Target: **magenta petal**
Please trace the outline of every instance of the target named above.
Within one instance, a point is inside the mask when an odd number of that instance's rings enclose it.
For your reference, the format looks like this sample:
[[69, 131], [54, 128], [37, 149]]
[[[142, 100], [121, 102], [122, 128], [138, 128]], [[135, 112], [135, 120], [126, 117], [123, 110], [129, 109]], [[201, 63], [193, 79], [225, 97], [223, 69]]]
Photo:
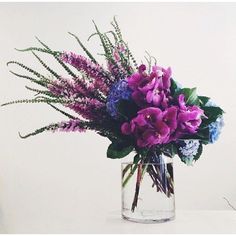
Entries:
[[165, 123], [169, 126], [172, 131], [174, 131], [177, 127], [177, 108], [174, 106], [171, 107], [166, 109], [164, 113], [163, 119]]
[[146, 66], [143, 64], [141, 65], [140, 65], [138, 69], [139, 71], [139, 73], [141, 73], [145, 71], [146, 70]]
[[128, 84], [129, 88], [133, 89], [133, 90], [137, 89], [137, 88], [139, 84], [141, 79], [142, 79], [140, 74], [138, 73], [136, 73], [134, 74], [128, 78]]
[[139, 115], [131, 121], [135, 122], [135, 124], [137, 124], [139, 126], [143, 126], [147, 124], [147, 122], [144, 116], [143, 115]]
[[147, 102], [150, 103], [152, 102], [153, 96], [153, 92], [152, 91], [148, 91], [146, 97]]
[[169, 89], [171, 84], [170, 77], [171, 79], [171, 72], [172, 74], [171, 69], [170, 67], [166, 70], [164, 70], [164, 74], [162, 78], [163, 82], [163, 85], [164, 89]]
[[153, 97], [153, 103], [155, 106], [159, 106], [162, 99], [162, 96], [158, 94], [155, 94]]
[[132, 98], [137, 105], [141, 107], [144, 107], [146, 104], [145, 98], [143, 94], [139, 91], [136, 91], [132, 93]]
[[180, 94], [178, 98], [178, 102], [180, 107], [180, 109], [185, 110], [186, 110], [185, 98], [184, 94]]
[[142, 93], [146, 94], [147, 92], [148, 91], [152, 89], [154, 87], [155, 83], [155, 79], [153, 79], [150, 81], [146, 80], [148, 81], [142, 86], [139, 86], [138, 88]]
[[131, 128], [129, 123], [127, 122], [126, 122], [122, 124], [121, 128], [121, 132], [126, 135], [132, 134], [131, 133]]

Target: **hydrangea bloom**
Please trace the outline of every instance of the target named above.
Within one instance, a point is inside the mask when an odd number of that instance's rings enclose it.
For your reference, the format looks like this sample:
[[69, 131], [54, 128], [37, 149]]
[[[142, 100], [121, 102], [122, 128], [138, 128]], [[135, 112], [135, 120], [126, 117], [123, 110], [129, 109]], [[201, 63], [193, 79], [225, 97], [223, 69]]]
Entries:
[[119, 81], [113, 85], [107, 98], [107, 104], [106, 102], [107, 112], [113, 117], [118, 119], [117, 106], [120, 100], [128, 100], [131, 98], [131, 94], [132, 92], [128, 86], [128, 82], [125, 80], [121, 80]]
[[[222, 128], [224, 125], [224, 123], [223, 116], [219, 116], [221, 117], [218, 117], [216, 121], [211, 123], [208, 127], [209, 127], [209, 139], [210, 143], [213, 143], [217, 141], [220, 135]], [[206, 102], [205, 106], [210, 107], [217, 107], [216, 103], [210, 99], [209, 99], [207, 103]]]
[[210, 107], [217, 107], [216, 103], [210, 99], [209, 99], [205, 105], [205, 106]]
[[192, 165], [195, 156], [198, 152], [199, 147], [200, 143], [199, 140], [186, 140], [178, 142], [179, 146], [179, 150], [181, 154], [182, 158], [181, 159], [188, 165]]
[[223, 117], [221, 116], [219, 117], [218, 117], [216, 121], [211, 123], [209, 126], [209, 139], [210, 143], [213, 143], [218, 140], [219, 136], [221, 132], [222, 128], [224, 125]]

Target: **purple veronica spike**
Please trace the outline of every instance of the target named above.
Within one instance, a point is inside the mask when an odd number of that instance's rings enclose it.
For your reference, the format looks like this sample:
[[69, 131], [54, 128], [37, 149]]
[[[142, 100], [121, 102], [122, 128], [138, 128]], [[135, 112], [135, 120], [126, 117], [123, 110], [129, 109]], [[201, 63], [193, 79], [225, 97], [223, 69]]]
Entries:
[[81, 120], [77, 119], [73, 120], [71, 120], [63, 122], [60, 123], [58, 129], [54, 131], [70, 132], [85, 132], [86, 130], [85, 128], [81, 127]]
[[94, 88], [98, 89], [105, 94], [107, 94], [109, 89], [108, 83], [109, 84], [110, 83], [110, 79], [104, 70], [100, 65], [96, 64], [84, 57], [71, 52], [70, 53], [64, 52], [61, 56], [61, 60], [73, 66], [79, 70], [83, 71], [89, 75], [87, 76], [89, 76], [94, 79], [93, 84], [94, 84]]

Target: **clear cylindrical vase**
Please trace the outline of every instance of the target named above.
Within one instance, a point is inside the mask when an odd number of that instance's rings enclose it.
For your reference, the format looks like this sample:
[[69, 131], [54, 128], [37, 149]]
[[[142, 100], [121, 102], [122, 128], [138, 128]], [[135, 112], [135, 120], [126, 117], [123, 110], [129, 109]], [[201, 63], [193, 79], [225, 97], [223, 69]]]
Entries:
[[131, 221], [142, 223], [147, 223], [164, 222], [175, 219], [175, 207], [174, 188], [173, 167], [173, 163], [172, 158], [168, 158], [164, 156], [160, 156], [159, 160], [154, 163], [122, 163], [122, 218]]

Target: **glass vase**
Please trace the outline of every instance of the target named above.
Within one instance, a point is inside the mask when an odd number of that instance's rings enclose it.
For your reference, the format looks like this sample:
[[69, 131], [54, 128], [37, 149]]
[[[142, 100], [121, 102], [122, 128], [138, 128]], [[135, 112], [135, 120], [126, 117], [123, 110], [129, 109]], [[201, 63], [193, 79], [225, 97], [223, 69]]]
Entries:
[[173, 167], [173, 163], [172, 158], [169, 158], [163, 155], [159, 155], [157, 159], [155, 155], [155, 161], [148, 162], [128, 163], [122, 163], [122, 218], [130, 221], [142, 223], [147, 223], [164, 222], [175, 219], [175, 207], [174, 188]]

